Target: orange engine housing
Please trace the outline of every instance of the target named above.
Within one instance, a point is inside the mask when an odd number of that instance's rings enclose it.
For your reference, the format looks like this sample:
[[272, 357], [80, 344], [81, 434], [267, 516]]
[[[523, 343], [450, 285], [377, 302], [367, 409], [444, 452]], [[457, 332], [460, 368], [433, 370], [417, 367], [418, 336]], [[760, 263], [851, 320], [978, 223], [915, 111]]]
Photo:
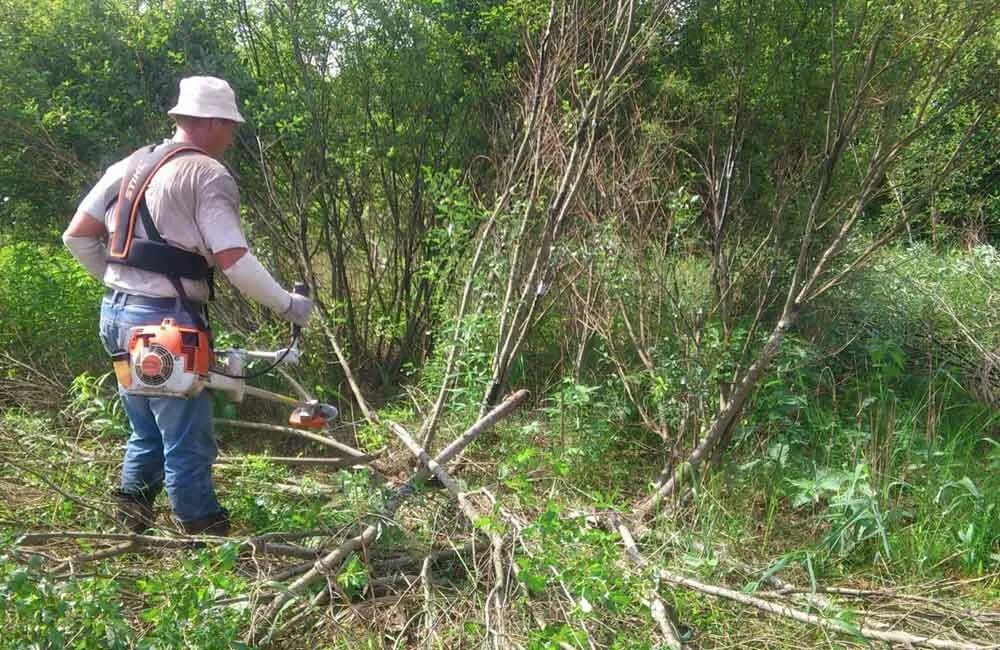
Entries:
[[132, 328], [128, 347], [131, 385], [125, 387], [127, 391], [134, 394], [180, 396], [193, 396], [204, 388], [204, 379], [208, 376], [213, 357], [209, 336], [205, 331], [192, 327], [179, 326], [174, 319], [165, 319], [158, 325]]

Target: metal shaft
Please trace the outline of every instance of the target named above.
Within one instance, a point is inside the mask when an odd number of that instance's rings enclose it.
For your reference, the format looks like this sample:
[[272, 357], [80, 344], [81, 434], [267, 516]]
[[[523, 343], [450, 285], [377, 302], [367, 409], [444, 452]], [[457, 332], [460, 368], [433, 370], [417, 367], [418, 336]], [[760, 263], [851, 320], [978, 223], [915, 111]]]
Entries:
[[291, 405], [296, 407], [303, 406], [310, 406], [307, 402], [288, 396], [276, 393], [252, 386], [246, 386], [244, 390], [245, 394], [251, 396], [270, 401], [280, 403]]

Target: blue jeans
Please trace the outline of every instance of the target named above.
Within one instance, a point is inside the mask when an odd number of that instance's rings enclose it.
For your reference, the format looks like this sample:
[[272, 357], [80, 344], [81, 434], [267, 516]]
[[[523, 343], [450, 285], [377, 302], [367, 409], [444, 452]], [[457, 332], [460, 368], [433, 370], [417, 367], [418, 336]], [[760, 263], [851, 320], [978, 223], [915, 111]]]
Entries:
[[[191, 522], [216, 517], [223, 511], [217, 499], [212, 481], [211, 468], [218, 451], [213, 434], [212, 419], [212, 400], [206, 391], [193, 398], [130, 396], [119, 387], [119, 393], [132, 430], [126, 449], [121, 478], [121, 490], [129, 494], [154, 496], [165, 486], [175, 516], [182, 522]], [[100, 337], [109, 354], [126, 350], [131, 327], [158, 324], [165, 318], [175, 318], [179, 325], [192, 325], [193, 321], [188, 314], [175, 308], [163, 308], [126, 303], [124, 294], [116, 292], [110, 297], [105, 297], [101, 303]]]

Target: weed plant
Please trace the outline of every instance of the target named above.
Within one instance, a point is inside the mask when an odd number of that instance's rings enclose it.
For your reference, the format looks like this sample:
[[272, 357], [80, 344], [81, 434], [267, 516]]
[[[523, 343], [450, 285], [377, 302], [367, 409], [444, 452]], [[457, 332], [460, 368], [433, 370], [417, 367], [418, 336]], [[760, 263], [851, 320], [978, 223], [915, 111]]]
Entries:
[[872, 346], [865, 371], [851, 373], [847, 382], [838, 382], [823, 368], [797, 366], [787, 360], [758, 395], [753, 409], [744, 422], [744, 438], [739, 442], [747, 459], [737, 467], [737, 480], [761, 490], [770, 513], [777, 499], [806, 523], [818, 543], [810, 549], [827, 563], [846, 569], [880, 565], [884, 571], [922, 577], [938, 576], [949, 569], [973, 576], [1000, 567], [998, 503], [1000, 484], [997, 479], [998, 445], [988, 434], [1000, 424], [1000, 415], [978, 401], [943, 372], [920, 383], [907, 374], [906, 359], [898, 350]]

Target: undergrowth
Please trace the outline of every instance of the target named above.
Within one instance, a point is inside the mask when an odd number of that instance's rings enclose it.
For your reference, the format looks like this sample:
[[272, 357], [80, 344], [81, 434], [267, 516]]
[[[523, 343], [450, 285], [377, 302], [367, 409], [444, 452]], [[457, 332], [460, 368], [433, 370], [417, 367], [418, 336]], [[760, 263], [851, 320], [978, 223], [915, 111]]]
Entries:
[[[791, 338], [735, 428], [726, 462], [695, 477], [691, 499], [669, 516], [655, 516], [641, 544], [651, 563], [750, 593], [765, 591], [771, 574], [808, 589], [834, 584], [913, 591], [947, 587], [954, 607], [995, 607], [1000, 595], [1000, 414], [971, 391], [960, 367], [943, 362], [928, 369], [928, 339], [920, 334], [921, 313], [941, 300], [917, 291], [893, 304], [911, 316], [905, 329], [865, 327], [850, 333], [821, 331], [809, 322]], [[525, 409], [473, 444], [460, 476], [471, 494], [480, 486], [496, 491], [500, 503], [476, 527], [517, 536], [511, 587], [512, 642], [525, 648], [659, 648], [659, 637], [650, 621], [650, 590], [654, 588], [674, 612], [691, 647], [813, 648], [865, 646], [850, 635], [834, 637], [787, 621], [751, 616], [740, 606], [653, 580], [652, 567], [638, 567], [623, 559], [620, 536], [601, 518], [609, 512], [628, 513], [670, 457], [661, 438], [645, 427], [597, 345], [588, 366], [574, 379], [522, 362], [520, 379], [544, 390]], [[83, 373], [46, 409], [7, 408], [0, 416], [0, 648], [245, 648], [242, 639], [257, 595], [288, 563], [268, 563], [234, 543], [122, 556], [52, 573], [51, 562], [95, 550], [85, 539], [60, 546], [48, 557], [21, 552], [15, 537], [30, 530], [112, 530], [108, 490], [115, 482], [127, 429], [109, 376]], [[422, 485], [371, 547], [347, 557], [334, 579], [346, 609], [317, 609], [314, 623], [294, 626], [274, 640], [277, 648], [412, 648], [422, 638], [433, 648], [479, 647], [487, 636], [482, 614], [489, 591], [489, 559], [479, 550], [433, 564], [431, 605], [426, 604], [416, 578], [420, 565], [405, 569], [406, 586], [388, 589], [380, 580], [379, 562], [438, 551], [472, 538], [450, 499], [432, 485]], [[340, 540], [379, 508], [398, 477], [369, 472], [304, 470], [271, 463], [264, 456], [310, 451], [279, 439], [221, 431], [222, 450], [232, 459], [215, 470], [219, 492], [233, 519], [235, 539], [261, 534], [318, 530]], [[705, 339], [700, 375], [686, 375], [671, 343], [656, 348], [659, 377], [634, 383], [646, 405], [662, 404], [662, 420], [678, 431], [687, 404], [717, 401], [714, 387], [746, 339], [725, 340], [717, 332]], [[479, 352], [459, 364], [438, 439], [452, 439], [474, 419], [488, 371], [487, 325], [471, 319], [462, 331]], [[384, 404], [381, 416], [411, 426], [422, 418], [413, 405], [429, 402], [444, 372], [445, 345], [427, 366], [410, 374], [419, 390]], [[407, 458], [384, 428], [360, 425], [353, 430], [359, 446]], [[991, 308], [976, 290], [955, 288], [955, 318], [982, 317]], [[906, 271], [908, 282], [939, 280], [943, 289], [974, 282], [966, 274]], [[849, 627], [864, 616], [860, 603], [840, 600], [829, 614]], [[873, 291], [859, 308], [867, 324], [888, 298]], [[158, 503], [158, 533], [170, 534], [168, 507]], [[437, 623], [425, 637], [417, 633], [426, 609]], [[946, 331], [950, 318], [936, 323], [936, 339], [958, 341]], [[885, 270], [920, 259], [903, 252]], [[976, 252], [975, 268], [993, 268]], [[751, 566], [734, 570], [733, 558]]]

